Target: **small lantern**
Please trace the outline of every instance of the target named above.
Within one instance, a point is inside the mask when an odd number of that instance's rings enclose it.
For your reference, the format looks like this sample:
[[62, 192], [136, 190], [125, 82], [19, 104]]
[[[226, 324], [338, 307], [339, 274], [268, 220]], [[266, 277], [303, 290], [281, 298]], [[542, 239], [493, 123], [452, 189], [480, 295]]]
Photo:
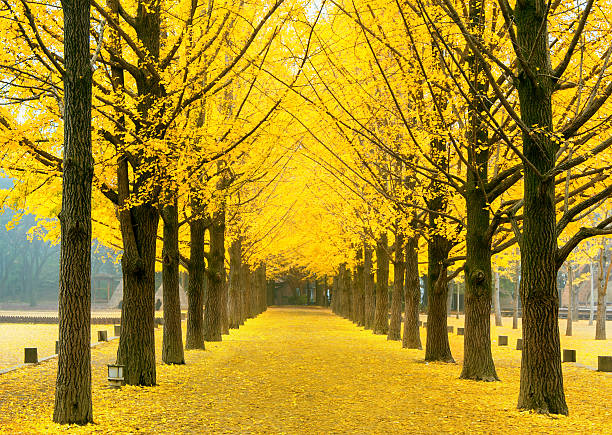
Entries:
[[124, 375], [123, 373], [124, 369], [124, 365], [112, 364], [108, 364], [108, 379], [110, 387], [115, 388], [120, 388], [124, 381]]

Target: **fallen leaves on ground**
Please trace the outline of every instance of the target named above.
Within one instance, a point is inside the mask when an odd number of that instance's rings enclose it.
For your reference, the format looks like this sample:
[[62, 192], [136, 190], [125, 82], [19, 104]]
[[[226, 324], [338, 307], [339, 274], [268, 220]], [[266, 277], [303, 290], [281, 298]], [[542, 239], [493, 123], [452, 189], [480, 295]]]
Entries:
[[[51, 421], [56, 365], [55, 360], [0, 376], [0, 428], [7, 433], [47, 433], [67, 431], [71, 433], [340, 433], [518, 433], [612, 433], [612, 411], [607, 410], [612, 396], [612, 376], [564, 364], [566, 393], [571, 415], [567, 417], [550, 417], [516, 410], [519, 382], [519, 351], [492, 346], [501, 382], [483, 383], [459, 380], [460, 364], [423, 363], [423, 351], [400, 349], [398, 342], [388, 342], [385, 336], [376, 336], [322, 309], [272, 308], [233, 332], [220, 343], [207, 343], [207, 351], [186, 351], [186, 366], [158, 366], [158, 386], [149, 388], [130, 387], [114, 390], [106, 388], [106, 364], [115, 359], [116, 341], [92, 350], [94, 416], [96, 423], [82, 427], [54, 425]], [[451, 344], [456, 359], [461, 357], [462, 337], [451, 334]], [[160, 354], [161, 330], [156, 333], [158, 359]]]

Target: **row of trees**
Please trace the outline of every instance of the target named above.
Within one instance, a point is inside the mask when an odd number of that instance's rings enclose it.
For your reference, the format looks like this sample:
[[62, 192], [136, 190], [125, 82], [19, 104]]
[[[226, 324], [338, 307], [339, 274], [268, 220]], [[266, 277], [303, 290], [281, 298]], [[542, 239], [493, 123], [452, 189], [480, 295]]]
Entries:
[[[559, 345], [557, 271], [584, 239], [612, 234], [610, 169], [609, 62], [609, 3], [593, 8], [593, 2], [522, 0], [512, 7], [506, 2], [358, 2], [332, 0], [312, 3], [275, 0], [259, 4], [182, 1], [171, 6], [156, 0], [35, 2], [6, 0], [2, 9], [2, 99], [8, 103], [0, 114], [4, 172], [21, 181], [6, 197], [19, 198], [28, 212], [60, 219], [48, 221], [47, 232], [61, 239], [60, 280], [60, 351], [54, 420], [85, 423], [92, 420], [89, 344], [91, 237], [121, 250], [124, 296], [118, 362], [124, 365], [128, 384], [155, 385], [154, 320], [155, 268], [162, 268], [164, 291], [164, 362], [183, 363], [178, 296], [178, 270], [181, 265], [189, 271], [186, 348], [198, 348], [265, 307], [261, 294], [264, 280], [297, 266], [320, 278], [337, 274], [333, 309], [380, 333], [399, 339], [402, 292], [405, 305], [405, 346], [417, 347], [418, 275], [426, 272], [428, 311], [427, 360], [452, 361], [446, 329], [448, 281], [464, 272], [466, 309], [464, 379], [498, 380], [491, 353], [490, 318], [493, 261], [517, 246], [520, 252], [524, 344], [518, 407], [566, 415]], [[386, 286], [393, 273], [392, 322], [387, 325]], [[208, 280], [207, 300], [203, 302], [203, 276]]]
[[[399, 314], [404, 290], [407, 337], [417, 329], [412, 299], [419, 275], [414, 264], [426, 265], [428, 312], [426, 360], [452, 361], [446, 330], [448, 282], [461, 272], [465, 277], [465, 355], [461, 378], [489, 381], [498, 380], [491, 352], [490, 313], [492, 302], [492, 258], [509, 264], [508, 250], [515, 246], [520, 250], [520, 289], [524, 340], [518, 408], [566, 414], [559, 341], [557, 273], [582, 240], [612, 234], [608, 161], [610, 153], [609, 81], [609, 27], [604, 14], [610, 5], [594, 8], [592, 2], [545, 2], [537, 0], [517, 2], [512, 8], [507, 2], [471, 2], [460, 6], [451, 1], [401, 4], [333, 2], [332, 34], [338, 38], [319, 36], [326, 53], [312, 62], [318, 80], [312, 82], [313, 93], [301, 95], [327, 121], [325, 133], [311, 127], [308, 132], [319, 151], [312, 153], [342, 187], [342, 196], [351, 198], [343, 213], [353, 218], [341, 221], [355, 235], [345, 249], [357, 252], [341, 259], [334, 299], [335, 311], [394, 339], [399, 338]], [[393, 258], [394, 285], [390, 321], [387, 325], [387, 290], [389, 258]], [[377, 259], [376, 306], [372, 308], [373, 295], [371, 254], [374, 250]], [[607, 281], [602, 271], [601, 288], [604, 293]], [[345, 147], [328, 147], [328, 143], [345, 143]], [[353, 28], [350, 37], [339, 29]], [[323, 134], [334, 137], [333, 142], [322, 139]], [[409, 280], [403, 291], [402, 279]]]

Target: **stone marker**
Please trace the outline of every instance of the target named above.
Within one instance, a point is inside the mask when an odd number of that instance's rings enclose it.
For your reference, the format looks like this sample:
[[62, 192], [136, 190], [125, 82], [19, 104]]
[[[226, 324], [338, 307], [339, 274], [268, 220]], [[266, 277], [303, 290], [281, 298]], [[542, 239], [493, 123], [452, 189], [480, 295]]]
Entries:
[[563, 349], [563, 362], [576, 362], [576, 350], [567, 349]]
[[507, 346], [508, 344], [508, 336], [504, 336], [500, 335], [499, 337], [498, 335], [498, 345], [501, 346]]
[[24, 351], [24, 363], [38, 363], [37, 348], [25, 348]]
[[523, 348], [523, 339], [518, 337], [516, 345], [516, 350], [522, 350]]
[[107, 335], [107, 331], [98, 331], [98, 340], [99, 342], [103, 342], [108, 341]]
[[598, 356], [598, 371], [603, 372], [612, 372], [612, 356]]
[[454, 326], [447, 326], [447, 332], [449, 333], [453, 333], [454, 331]]
[[114, 325], [114, 335], [115, 337], [119, 337], [121, 332], [121, 325]]
[[464, 335], [464, 328], [462, 327], [458, 327], [457, 330], [457, 335]]

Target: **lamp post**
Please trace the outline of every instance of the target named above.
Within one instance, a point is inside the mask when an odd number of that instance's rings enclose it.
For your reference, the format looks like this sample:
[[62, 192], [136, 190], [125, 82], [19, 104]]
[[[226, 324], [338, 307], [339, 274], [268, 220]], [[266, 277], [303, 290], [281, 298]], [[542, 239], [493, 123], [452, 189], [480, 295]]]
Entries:
[[123, 373], [124, 369], [124, 365], [112, 364], [108, 364], [108, 378], [109, 384], [111, 388], [119, 388], [123, 385], [124, 379], [124, 375]]

